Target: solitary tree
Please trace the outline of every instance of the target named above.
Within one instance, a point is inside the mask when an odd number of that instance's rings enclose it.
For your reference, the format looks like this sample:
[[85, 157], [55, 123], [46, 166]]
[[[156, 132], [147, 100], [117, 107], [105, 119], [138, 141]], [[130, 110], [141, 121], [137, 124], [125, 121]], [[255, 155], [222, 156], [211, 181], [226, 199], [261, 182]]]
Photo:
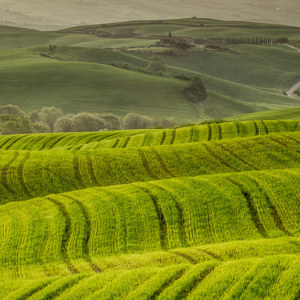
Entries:
[[184, 88], [184, 92], [187, 98], [191, 101], [195, 103], [198, 103], [205, 99], [207, 96], [207, 92], [205, 87], [200, 77], [196, 76], [194, 76], [188, 83], [186, 87]]

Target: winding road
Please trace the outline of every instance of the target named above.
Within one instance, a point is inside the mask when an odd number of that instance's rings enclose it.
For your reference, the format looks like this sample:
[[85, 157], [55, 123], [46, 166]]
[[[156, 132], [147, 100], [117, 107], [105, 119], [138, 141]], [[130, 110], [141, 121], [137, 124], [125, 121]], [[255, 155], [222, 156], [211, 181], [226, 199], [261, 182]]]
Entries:
[[[300, 80], [299, 82], [295, 84], [292, 88], [289, 89], [286, 93], [288, 97], [294, 97], [294, 92], [300, 88]], [[284, 44], [284, 45], [297, 51], [298, 52], [300, 52], [300, 49], [294, 46], [288, 44]]]

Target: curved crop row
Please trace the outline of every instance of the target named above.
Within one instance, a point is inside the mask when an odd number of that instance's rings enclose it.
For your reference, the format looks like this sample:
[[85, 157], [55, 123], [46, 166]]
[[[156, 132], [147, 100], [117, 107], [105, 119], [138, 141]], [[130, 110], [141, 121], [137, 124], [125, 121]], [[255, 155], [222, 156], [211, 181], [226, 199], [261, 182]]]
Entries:
[[258, 121], [228, 122], [217, 124], [214, 123], [205, 125], [186, 127], [175, 129], [163, 129], [118, 131], [91, 133], [66, 133], [4, 136], [0, 138], [0, 149], [9, 150], [48, 150], [52, 149], [73, 150], [87, 150], [105, 148], [121, 148], [151, 146], [168, 145], [228, 139], [240, 137], [247, 137], [270, 134], [271, 133], [300, 131], [300, 122], [291, 120], [283, 121], [276, 121], [269, 120], [265, 121]]
[[[58, 264], [64, 264], [71, 274], [75, 274], [87, 271], [101, 272], [101, 268], [93, 262], [93, 257], [124, 253], [133, 253], [139, 251], [154, 251], [239, 240], [299, 236], [300, 214], [299, 200], [300, 186], [300, 168], [291, 170], [259, 171], [175, 179], [102, 188], [95, 188], [59, 195], [53, 195], [24, 202], [9, 203], [0, 207], [0, 265], [11, 266], [19, 274], [18, 266], [32, 264], [46, 265], [54, 261]], [[189, 262], [197, 262], [197, 258], [177, 250], [177, 255]], [[214, 256], [209, 250], [206, 255]], [[75, 266], [71, 261], [76, 261]]]
[[48, 195], [54, 193], [59, 193], [96, 186], [105, 186], [170, 178], [234, 172], [269, 169], [279, 169], [300, 167], [300, 133], [287, 133], [260, 137], [220, 141], [209, 143], [197, 143], [167, 146], [120, 149], [81, 151], [74, 152], [68, 151], [1, 151], [0, 162], [0, 199], [2, 203]]
[[300, 270], [300, 260], [298, 256], [288, 255], [281, 255], [264, 258], [254, 258], [225, 262], [210, 262], [194, 265], [181, 264], [160, 268], [150, 267], [131, 270], [111, 271], [96, 275], [89, 274], [36, 280], [22, 280], [16, 281], [12, 284], [7, 282], [1, 284], [0, 295], [2, 299], [83, 299], [171, 299], [262, 299], [295, 299], [299, 298]]

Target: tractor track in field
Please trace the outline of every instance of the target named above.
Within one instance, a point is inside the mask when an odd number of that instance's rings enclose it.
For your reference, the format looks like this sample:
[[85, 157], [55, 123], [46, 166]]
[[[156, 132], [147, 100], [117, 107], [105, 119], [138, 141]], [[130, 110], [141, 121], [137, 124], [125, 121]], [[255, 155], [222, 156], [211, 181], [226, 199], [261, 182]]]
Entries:
[[215, 260], [219, 261], [223, 261], [223, 259], [214, 253], [210, 251], [202, 249], [196, 249], [197, 251], [202, 252], [211, 257]]
[[257, 170], [259, 169], [255, 167], [250, 164], [231, 150], [227, 148], [222, 144], [217, 143], [216, 145], [224, 151], [231, 155], [233, 157], [237, 160], [241, 162], [245, 165], [251, 168], [251, 170]]
[[160, 294], [167, 288], [182, 277], [186, 271], [187, 270], [183, 269], [177, 272], [177, 275], [176, 273], [170, 278], [157, 290], [155, 292], [150, 298], [149, 296], [149, 300], [153, 300], [157, 299]]
[[157, 150], [153, 147], [151, 147], [151, 149], [157, 158], [157, 159], [165, 173], [169, 175], [172, 178], [176, 177], [167, 167], [165, 163], [160, 155]]
[[38, 286], [31, 289], [27, 291], [21, 295], [17, 295], [19, 296], [15, 299], [17, 299], [23, 300], [27, 299], [35, 294], [36, 294], [46, 288], [50, 285], [58, 280], [59, 279], [55, 279], [51, 281], [51, 279], [49, 282], [41, 283], [42, 284]]
[[173, 129], [172, 133], [172, 137], [169, 145], [173, 145], [175, 141], [176, 137], [176, 129]]
[[120, 139], [116, 139], [115, 143], [113, 144], [112, 148], [116, 148], [118, 145], [120, 141]]
[[90, 155], [90, 152], [88, 152], [86, 156], [87, 162], [87, 164], [89, 168], [90, 169], [89, 174], [91, 177], [93, 184], [97, 186], [99, 185], [95, 171], [95, 168], [94, 168], [92, 159]]
[[48, 147], [48, 150], [53, 149], [55, 146], [56, 145], [61, 141], [67, 137], [65, 136], [58, 138], [55, 142]]
[[160, 145], [163, 145], [166, 139], [166, 137], [167, 135], [165, 130], [164, 130], [161, 142], [160, 141]]
[[41, 148], [40, 151], [43, 150], [45, 150], [47, 145], [53, 140], [58, 137], [55, 136], [53, 137], [51, 137], [48, 141], [47, 140]]
[[213, 267], [208, 268], [201, 273], [199, 277], [194, 280], [193, 284], [189, 286], [189, 287], [184, 290], [181, 291], [181, 295], [183, 295], [187, 296], [187, 295], [192, 293], [195, 289], [196, 290], [199, 285], [215, 270], [216, 266], [211, 266]]
[[188, 143], [192, 143], [193, 142], [194, 134], [194, 128], [193, 125], [190, 129], [190, 136], [188, 142]]
[[212, 133], [212, 128], [210, 124], [208, 124], [208, 139], [206, 140], [211, 141], [212, 139], [212, 135], [213, 131]]
[[24, 178], [24, 166], [26, 162], [30, 157], [31, 153], [30, 151], [26, 151], [26, 152], [23, 159], [22, 160], [19, 164], [18, 169], [17, 167], [17, 171], [18, 181], [19, 181], [22, 188], [25, 194], [29, 199], [32, 198], [32, 195], [28, 189], [25, 183]]
[[247, 202], [250, 213], [251, 218], [256, 228], [261, 235], [266, 238], [268, 237], [268, 234], [266, 229], [261, 221], [258, 210], [257, 209], [255, 205], [255, 200], [252, 198], [251, 193], [248, 192], [244, 187], [244, 186], [235, 180], [234, 180], [230, 177], [226, 176], [225, 179], [239, 188], [239, 189], [243, 195]]
[[11, 189], [10, 185], [8, 183], [8, 179], [7, 175], [11, 165], [18, 157], [20, 155], [19, 151], [15, 151], [13, 158], [9, 160], [5, 166], [3, 168], [1, 174], [2, 180], [2, 184], [3, 186], [9, 193], [14, 194], [15, 192], [15, 191]]
[[218, 124], [218, 139], [221, 140], [222, 140], [222, 136], [223, 136], [222, 132], [222, 128], [221, 124]]
[[183, 258], [191, 264], [195, 265], [199, 262], [197, 260], [190, 256], [184, 253], [176, 251], [172, 251], [173, 254], [174, 252], [174, 254]]
[[60, 251], [63, 259], [67, 266], [69, 270], [72, 274], [78, 274], [79, 272], [72, 264], [67, 254], [67, 247], [70, 241], [71, 235], [71, 219], [68, 212], [66, 207], [63, 203], [58, 200], [48, 196], [46, 199], [54, 204], [58, 209], [63, 216], [65, 221], [65, 228], [61, 241], [61, 247]]
[[183, 247], [187, 247], [188, 246], [187, 239], [187, 235], [185, 229], [185, 224], [184, 217], [183, 208], [179, 203], [176, 198], [176, 196], [175, 192], [171, 192], [171, 191], [164, 188], [159, 185], [155, 184], [155, 182], [150, 183], [148, 184], [151, 185], [172, 196], [172, 199], [177, 211], [178, 211], [179, 217], [179, 236], [181, 243]]
[[83, 187], [84, 186], [82, 180], [80, 169], [79, 162], [79, 158], [77, 154], [75, 152], [74, 155], [73, 160], [74, 172], [76, 180], [77, 181], [79, 186]]
[[255, 129], [255, 135], [258, 136], [259, 134], [259, 127], [257, 123], [258, 122], [253, 121], [253, 122]]
[[97, 265], [93, 263], [91, 258], [89, 254], [89, 243], [91, 236], [91, 224], [88, 211], [87, 210], [83, 203], [76, 199], [68, 195], [64, 194], [62, 195], [66, 198], [67, 198], [72, 201], [75, 202], [81, 211], [83, 216], [84, 216], [85, 230], [85, 236], [84, 236], [82, 248], [83, 248], [83, 255], [86, 260], [89, 264], [93, 271], [97, 273], [101, 273], [102, 271]]
[[269, 134], [269, 130], [265, 122], [261, 120], [261, 124], [262, 124], [265, 130], [265, 133], [268, 134]]
[[213, 157], [219, 162], [223, 165], [230, 169], [231, 170], [235, 172], [240, 172], [240, 170], [230, 165], [223, 159], [212, 150], [207, 144], [203, 144], [203, 146], [209, 154]]
[[[12, 143], [7, 146], [4, 150], [8, 150], [15, 144], [22, 139], [28, 136], [29, 135], [23, 135], [16, 137], [16, 139], [14, 139]], [[9, 139], [10, 142], [12, 139]]]
[[167, 249], [168, 244], [167, 225], [166, 220], [161, 207], [160, 207], [158, 198], [147, 188], [146, 187], [135, 184], [133, 184], [145, 193], [150, 196], [151, 199], [155, 208], [159, 224], [160, 234], [160, 240], [161, 248], [165, 250]]
[[272, 216], [276, 225], [278, 229], [288, 236], [292, 236], [291, 235], [285, 228], [282, 221], [277, 209], [273, 204], [270, 198], [264, 188], [264, 187], [261, 186], [257, 179], [253, 179], [253, 178], [247, 175], [243, 175], [247, 178], [253, 182], [264, 197], [265, 197], [266, 201], [272, 212]]
[[126, 148], [131, 138], [132, 137], [127, 137], [123, 145], [122, 144], [122, 148]]
[[159, 178], [156, 174], [152, 172], [151, 168], [145, 154], [142, 149], [138, 149], [139, 155], [141, 159], [143, 165], [145, 169], [152, 179], [158, 180]]
[[6, 149], [1, 149], [12, 139], [9, 137], [3, 142], [4, 143], [0, 145], [0, 150], [4, 150]]

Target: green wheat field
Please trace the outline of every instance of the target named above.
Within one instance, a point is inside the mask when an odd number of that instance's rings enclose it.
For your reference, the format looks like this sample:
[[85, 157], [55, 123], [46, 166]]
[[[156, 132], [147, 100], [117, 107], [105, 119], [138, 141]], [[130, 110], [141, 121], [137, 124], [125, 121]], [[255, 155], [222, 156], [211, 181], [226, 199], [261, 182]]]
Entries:
[[0, 299], [181, 299], [271, 299], [299, 299], [300, 273], [300, 208], [299, 204], [300, 182], [300, 121], [295, 120], [237, 121], [172, 129], [140, 130], [91, 133], [68, 133], [4, 136], [0, 138], [1, 158], [0, 197], [0, 256], [1, 272]]
[[[300, 80], [300, 53], [296, 51], [300, 44], [300, 28], [293, 26], [193, 18], [159, 21], [138, 21], [82, 26], [46, 32], [0, 25], [0, 106], [9, 104], [18, 105], [24, 111], [22, 120], [27, 120], [29, 113], [51, 106], [59, 108], [70, 118], [78, 113], [112, 113], [121, 119], [129, 113], [143, 114], [149, 117], [173, 117], [178, 123], [175, 127], [90, 132], [44, 133], [0, 135], [0, 299], [150, 299], [257, 299], [300, 300], [300, 89], [289, 96], [287, 92]], [[158, 47], [156, 43], [170, 32], [175, 36], [199, 39], [195, 48], [185, 50]], [[207, 90], [207, 98], [198, 103], [190, 101], [184, 92], [187, 82], [194, 76], [200, 77]], [[260, 37], [274, 39], [287, 38], [289, 44], [238, 44], [219, 46], [220, 39], [245, 37], [253, 39]], [[144, 72], [156, 53], [164, 63], [164, 73], [152, 74]], [[9, 125], [15, 123], [4, 116], [1, 120]]]

